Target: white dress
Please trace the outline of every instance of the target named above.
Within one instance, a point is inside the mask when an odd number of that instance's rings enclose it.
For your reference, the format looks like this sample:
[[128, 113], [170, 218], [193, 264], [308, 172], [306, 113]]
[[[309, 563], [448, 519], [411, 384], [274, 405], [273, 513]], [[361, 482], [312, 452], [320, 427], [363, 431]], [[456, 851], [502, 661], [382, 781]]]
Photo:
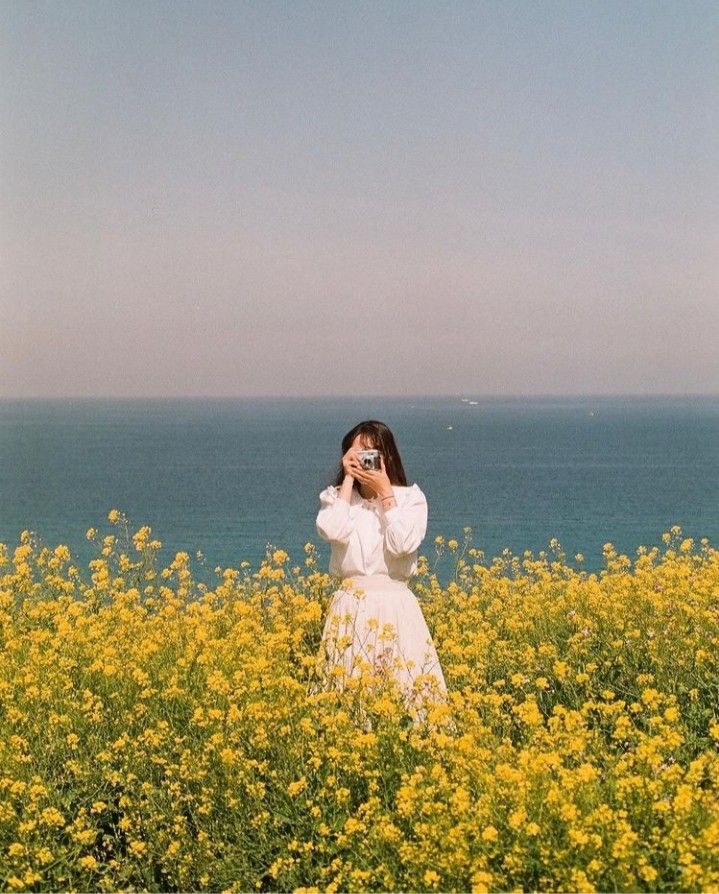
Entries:
[[335, 669], [334, 681], [343, 689], [346, 676], [358, 676], [364, 668], [380, 675], [390, 673], [398, 683], [406, 704], [416, 715], [425, 716], [425, 700], [445, 700], [447, 689], [438, 656], [417, 598], [407, 585], [408, 578], [417, 571], [417, 551], [426, 533], [428, 513], [426, 496], [416, 483], [407, 487], [392, 485], [397, 505], [385, 510], [378, 498], [366, 499], [353, 487], [350, 504], [339, 497], [339, 487], [331, 484], [320, 493], [320, 508], [315, 522], [319, 536], [331, 544], [330, 574], [343, 578], [341, 587], [333, 593], [323, 631], [321, 653], [328, 671]]

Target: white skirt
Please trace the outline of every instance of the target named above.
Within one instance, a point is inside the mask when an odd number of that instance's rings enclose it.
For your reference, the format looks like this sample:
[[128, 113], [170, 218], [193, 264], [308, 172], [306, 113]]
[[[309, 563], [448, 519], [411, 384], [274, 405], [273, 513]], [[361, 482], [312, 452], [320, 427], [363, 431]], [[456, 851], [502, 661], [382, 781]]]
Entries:
[[428, 700], [446, 701], [447, 688], [437, 653], [417, 598], [405, 582], [383, 574], [355, 575], [343, 580], [343, 587], [335, 591], [330, 601], [322, 635], [321, 656], [324, 660], [324, 669], [336, 688], [343, 689], [347, 677], [358, 677], [365, 669], [378, 676], [391, 675], [396, 681], [408, 707], [418, 709], [421, 717], [425, 716], [424, 706]]

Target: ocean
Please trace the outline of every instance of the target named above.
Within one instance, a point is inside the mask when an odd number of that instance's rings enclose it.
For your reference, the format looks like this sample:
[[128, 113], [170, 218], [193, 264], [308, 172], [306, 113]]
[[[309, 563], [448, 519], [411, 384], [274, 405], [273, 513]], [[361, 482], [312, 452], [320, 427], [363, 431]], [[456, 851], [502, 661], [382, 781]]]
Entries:
[[428, 497], [429, 527], [420, 552], [435, 559], [434, 537], [464, 539], [463, 528], [472, 528], [471, 546], [484, 551], [486, 561], [508, 549], [515, 555], [549, 549], [549, 541], [556, 537], [571, 563], [576, 552], [584, 555], [583, 568], [596, 572], [603, 567], [602, 546], [608, 542], [633, 558], [639, 545], [662, 546], [661, 535], [675, 524], [696, 541], [705, 536], [716, 547], [719, 533], [719, 396], [678, 396], [484, 397], [468, 394], [455, 397], [403, 397], [204, 399], [41, 399], [0, 401], [0, 540], [13, 550], [23, 529], [31, 529], [48, 546], [65, 543], [84, 567], [98, 551], [84, 536], [89, 527], [112, 534], [106, 514], [115, 507], [129, 516], [132, 531], [146, 524], [163, 544], [159, 559], [166, 565], [178, 550], [205, 554], [198, 571], [237, 566], [244, 560], [257, 567], [269, 547], [288, 551], [291, 565], [303, 565], [307, 541], [317, 545], [322, 569], [327, 569], [329, 549], [314, 528], [319, 492], [333, 480], [340, 459], [342, 435], [362, 419], [380, 419], [393, 430], [409, 483], [416, 481]]

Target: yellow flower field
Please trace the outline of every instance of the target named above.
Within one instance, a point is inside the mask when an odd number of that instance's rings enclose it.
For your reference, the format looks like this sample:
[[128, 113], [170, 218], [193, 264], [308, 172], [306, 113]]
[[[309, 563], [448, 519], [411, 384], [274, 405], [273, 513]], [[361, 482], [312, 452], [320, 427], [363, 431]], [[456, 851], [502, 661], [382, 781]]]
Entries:
[[25, 530], [16, 546], [0, 544], [0, 879], [3, 890], [426, 891], [719, 891], [719, 550], [686, 538], [676, 526], [664, 535], [664, 550], [639, 547], [632, 558], [605, 544], [603, 571], [594, 575], [570, 566], [555, 540], [549, 554], [483, 558], [465, 528], [464, 541], [437, 539], [435, 552], [453, 563], [444, 585], [426, 555], [412, 584], [432, 633], [450, 690], [450, 704], [435, 703], [421, 722], [408, 715], [390, 679], [365, 668], [361, 676], [325, 686], [319, 641], [330, 595], [340, 583], [319, 569], [315, 547], [308, 543], [300, 566], [278, 548], [259, 567], [217, 568], [210, 583], [198, 580], [188, 553], [178, 553], [167, 568], [157, 567], [160, 544], [146, 525], [133, 533], [124, 514], [113, 509], [107, 519], [115, 533], [87, 532], [98, 550], [88, 569], [77, 568], [67, 546], [47, 547]]

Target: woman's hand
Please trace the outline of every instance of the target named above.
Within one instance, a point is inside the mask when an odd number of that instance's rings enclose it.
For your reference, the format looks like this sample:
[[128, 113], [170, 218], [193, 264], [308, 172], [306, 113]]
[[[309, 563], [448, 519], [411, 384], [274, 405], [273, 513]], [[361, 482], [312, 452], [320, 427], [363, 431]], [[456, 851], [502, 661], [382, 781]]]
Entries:
[[359, 481], [371, 489], [379, 496], [388, 496], [393, 495], [392, 486], [389, 478], [386, 472], [382, 455], [380, 454], [381, 469], [363, 469], [359, 461], [356, 459], [358, 468], [350, 473]]
[[342, 458], [342, 464], [345, 474], [355, 478], [357, 478], [356, 471], [361, 468], [361, 464], [357, 454], [357, 448], [351, 446]]

